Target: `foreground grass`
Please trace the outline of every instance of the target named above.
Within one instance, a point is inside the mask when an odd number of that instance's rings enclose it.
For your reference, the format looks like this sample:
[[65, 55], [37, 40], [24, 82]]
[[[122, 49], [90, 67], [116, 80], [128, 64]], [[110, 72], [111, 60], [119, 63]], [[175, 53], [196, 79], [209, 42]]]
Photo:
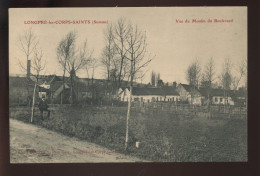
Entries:
[[[156, 113], [138, 113], [133, 110], [130, 121], [130, 131], [129, 154], [148, 160], [156, 161], [179, 162], [183, 162], [198, 161], [202, 162], [211, 161], [247, 161], [247, 120], [233, 119], [211, 120], [199, 116], [191, 118], [185, 119], [181, 117], [170, 114], [160, 112]], [[120, 152], [123, 151], [125, 137], [126, 115], [126, 107], [80, 107], [58, 106], [52, 109], [51, 118], [41, 121], [37, 110], [34, 122], [35, 124], [64, 134], [69, 136], [73, 136], [81, 139], [96, 143], [109, 148]], [[10, 110], [10, 117], [19, 120], [29, 123], [30, 117], [30, 109], [25, 107], [12, 107]], [[135, 145], [136, 140], [140, 142], [140, 148], [136, 149]]]

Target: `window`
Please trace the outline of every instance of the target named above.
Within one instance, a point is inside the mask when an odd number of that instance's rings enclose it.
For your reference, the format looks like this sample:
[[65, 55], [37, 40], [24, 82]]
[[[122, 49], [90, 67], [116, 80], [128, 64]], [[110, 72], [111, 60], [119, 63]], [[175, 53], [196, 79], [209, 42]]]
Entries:
[[143, 102], [143, 97], [141, 97], [141, 101]]
[[158, 102], [158, 97], [156, 99]]
[[133, 101], [139, 101], [139, 98], [137, 97], [133, 99], [135, 100]]
[[218, 98], [216, 96], [215, 101], [216, 102], [218, 102]]
[[155, 100], [155, 97], [152, 97], [152, 102], [156, 101]]
[[160, 97], [160, 101], [162, 101], [162, 97]]
[[42, 98], [46, 98], [46, 92], [39, 92], [39, 97]]
[[220, 102], [224, 101], [223, 100], [223, 98], [220, 98]]
[[174, 102], [174, 97], [172, 98], [173, 100]]

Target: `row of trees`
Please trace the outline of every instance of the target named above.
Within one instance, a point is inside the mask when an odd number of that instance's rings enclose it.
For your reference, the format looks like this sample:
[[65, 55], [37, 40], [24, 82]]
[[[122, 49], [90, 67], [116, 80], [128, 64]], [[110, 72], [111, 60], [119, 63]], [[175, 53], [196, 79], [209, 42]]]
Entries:
[[[107, 77], [107, 91], [109, 83], [112, 83], [112, 95], [121, 85], [123, 80], [127, 80], [130, 85], [130, 100], [132, 96], [132, 89], [134, 80], [142, 73], [144, 68], [150, 63], [153, 58], [147, 54], [147, 40], [146, 36], [145, 31], [141, 30], [138, 26], [133, 24], [125, 19], [121, 18], [115, 23], [109, 24], [104, 32], [105, 46], [102, 51], [101, 59], [100, 60], [100, 64], [105, 68]], [[87, 69], [87, 74], [90, 67], [92, 68], [92, 79], [94, 74], [95, 69], [95, 65], [99, 63], [97, 60], [92, 58], [92, 52], [86, 48], [87, 44], [86, 40], [81, 48], [75, 49], [77, 48], [75, 44], [76, 38], [75, 32], [71, 32], [62, 40], [61, 40], [57, 48], [57, 57], [59, 62], [63, 69], [63, 82], [64, 80], [66, 70], [70, 74], [71, 86], [71, 96], [73, 99], [73, 75], [75, 75], [78, 70], [83, 69]], [[128, 130], [130, 116], [131, 102], [132, 101], [128, 101], [128, 106], [126, 124], [126, 133], [125, 150], [128, 146], [128, 136], [129, 128]], [[74, 102], [72, 98], [72, 103]], [[141, 78], [143, 75], [141, 74]]]
[[133, 83], [137, 76], [139, 72], [143, 69], [150, 63], [152, 59], [147, 53], [147, 41], [145, 31], [142, 31], [138, 26], [133, 24], [125, 19], [121, 18], [116, 23], [109, 25], [105, 33], [106, 45], [103, 51], [104, 56], [102, 63], [106, 66], [107, 74], [107, 81], [110, 81], [110, 77], [112, 74], [112, 78], [117, 88], [121, 86], [122, 81], [126, 76], [130, 83], [130, 95], [128, 103], [127, 117], [126, 122], [126, 132], [125, 149], [127, 150], [128, 146], [129, 126], [131, 103]]
[[155, 73], [157, 72], [153, 71], [151, 73], [151, 83], [150, 83], [152, 87], [153, 85], [153, 87], [157, 85], [159, 80], [162, 79], [160, 77], [160, 73]]
[[189, 84], [193, 86], [194, 88], [197, 87], [201, 87], [206, 88], [208, 94], [208, 98], [209, 100], [210, 89], [215, 88], [222, 88], [224, 92], [225, 95], [228, 90], [237, 90], [239, 85], [240, 85], [243, 78], [246, 80], [245, 85], [246, 88], [247, 84], [247, 61], [246, 59], [242, 59], [235, 65], [233, 65], [229, 59], [226, 59], [223, 64], [223, 69], [219, 75], [217, 75], [216, 70], [215, 63], [213, 59], [214, 58], [210, 58], [205, 65], [203, 70], [200, 61], [197, 59], [192, 62], [188, 67], [186, 73], [186, 78]]
[[[147, 53], [147, 42], [146, 33], [136, 25], [123, 18], [121, 18], [114, 23], [108, 25], [104, 32], [105, 46], [99, 59], [92, 58], [93, 50], [88, 49], [87, 42], [87, 38], [80, 46], [76, 43], [78, 35], [76, 31], [72, 31], [62, 38], [58, 44], [56, 50], [57, 60], [62, 69], [63, 75], [63, 90], [65, 90], [65, 75], [70, 74], [70, 95], [72, 104], [75, 102], [74, 97], [74, 80], [73, 78], [79, 70], [85, 69], [87, 73], [88, 78], [90, 69], [92, 73], [92, 81], [94, 76], [95, 68], [97, 65], [101, 65], [106, 69], [107, 85], [107, 89], [110, 82], [113, 88], [111, 93], [115, 93], [117, 89], [121, 86], [123, 80], [128, 80], [130, 87], [130, 100], [132, 97], [133, 82], [138, 78], [142, 78], [144, 75], [144, 71], [147, 65], [152, 61], [153, 57]], [[45, 67], [42, 51], [38, 49], [39, 40], [30, 28], [20, 39], [19, 48], [25, 54], [27, 61], [33, 60], [32, 68], [35, 68], [36, 81], [34, 86], [33, 101], [32, 105], [31, 122], [33, 121], [33, 115], [36, 90], [38, 86], [38, 80], [40, 73]], [[126, 134], [125, 149], [128, 149], [128, 138], [131, 101], [129, 101], [128, 106], [126, 122]], [[19, 61], [21, 68], [27, 69]], [[31, 58], [32, 53], [34, 53], [34, 57]], [[63, 98], [61, 98], [61, 105], [63, 102]]]
[[[106, 95], [115, 94], [119, 87], [121, 87], [123, 81], [127, 81], [131, 85], [133, 81], [144, 76], [144, 67], [153, 59], [146, 55], [147, 43], [145, 31], [140, 30], [138, 26], [131, 24], [131, 22], [121, 17], [117, 22], [109, 24], [104, 31], [104, 37], [105, 45], [102, 50], [100, 58], [97, 59], [92, 57], [93, 50], [89, 50], [87, 46], [87, 38], [81, 46], [76, 46], [77, 33], [74, 31], [68, 33], [59, 43], [57, 49], [57, 58], [60, 65], [63, 70], [63, 82], [65, 82], [65, 75], [66, 73], [70, 75], [71, 99], [72, 104], [74, 103], [73, 88], [74, 88], [73, 81], [73, 77], [79, 70], [86, 69], [88, 79], [91, 71], [91, 78], [93, 79], [96, 67], [100, 66], [104, 67], [107, 81], [106, 86]], [[147, 63], [143, 60], [147, 56]], [[62, 105], [62, 98], [61, 103]]]
[[[105, 46], [102, 51], [101, 62], [102, 66], [105, 68], [106, 72], [107, 82], [111, 82], [116, 91], [122, 84], [122, 81], [125, 80], [129, 82], [132, 82], [139, 78], [141, 79], [144, 76], [145, 70], [142, 69], [149, 63], [147, 62], [143, 62], [146, 56], [148, 61], [151, 60], [151, 57], [147, 55], [147, 40], [145, 31], [142, 31], [138, 26], [133, 24], [129, 21], [123, 18], [121, 18], [116, 22], [108, 25], [104, 32]], [[132, 58], [135, 60], [131, 63]], [[134, 75], [133, 79], [131, 77]]]
[[[145, 31], [140, 30], [136, 25], [131, 24], [131, 22], [123, 18], [121, 18], [114, 23], [108, 25], [104, 32], [104, 37], [105, 45], [101, 53], [100, 58], [93, 58], [93, 51], [88, 48], [87, 38], [83, 43], [78, 45], [77, 42], [78, 35], [76, 31], [71, 31], [61, 39], [57, 46], [56, 50], [57, 60], [62, 70], [63, 76], [63, 87], [65, 90], [65, 75], [69, 75], [70, 79], [70, 92], [71, 102], [73, 105], [75, 96], [73, 96], [74, 89], [73, 76], [77, 74], [81, 70], [85, 70], [87, 74], [86, 78], [94, 78], [95, 71], [98, 66], [104, 67], [107, 81], [106, 90], [106, 94], [114, 94], [118, 88], [122, 86], [122, 82], [125, 81], [131, 83], [131, 75], [134, 75], [132, 82], [144, 77], [145, 72], [144, 68], [148, 63], [142, 61], [147, 53], [147, 41]], [[31, 55], [41, 52], [41, 59], [44, 55], [39, 47], [39, 38], [33, 33], [32, 29], [28, 29], [19, 39], [19, 48], [25, 55], [27, 61], [33, 59]], [[21, 68], [26, 72], [26, 67], [19, 61]], [[62, 94], [61, 99], [61, 104], [65, 103], [62, 98], [66, 95]], [[131, 58], [136, 58], [136, 60], [131, 64]], [[150, 56], [147, 56], [148, 60], [152, 60]], [[40, 68], [41, 72], [44, 68]], [[35, 68], [33, 64], [31, 66]]]
[[[219, 75], [216, 74], [216, 69], [214, 60], [211, 57], [205, 65], [203, 71], [200, 61], [197, 59], [192, 62], [188, 67], [186, 73], [186, 78], [189, 84], [198, 87], [209, 87], [211, 88], [215, 86], [220, 87], [224, 89], [231, 90], [229, 89], [237, 90], [238, 86], [240, 85], [243, 78], [246, 80], [247, 72], [247, 60], [245, 59], [241, 59], [235, 66], [231, 63], [230, 59], [226, 59], [224, 63], [223, 64], [223, 69]], [[246, 82], [245, 85], [246, 87]]]
[[[46, 62], [43, 58], [43, 53], [41, 48], [39, 45], [39, 39], [33, 32], [31, 28], [29, 30], [25, 31], [24, 35], [20, 36], [19, 39], [18, 43], [18, 47], [21, 51], [26, 57], [26, 60], [27, 66], [24, 65], [22, 61], [18, 60], [20, 67], [22, 71], [27, 72], [27, 76], [33, 76], [34, 78], [34, 86], [32, 98], [32, 103], [30, 98], [29, 105], [32, 104], [31, 110], [31, 122], [33, 122], [34, 113], [34, 109], [36, 96], [36, 91], [38, 84], [40, 73], [44, 70], [46, 66]], [[31, 83], [28, 79], [27, 86], [27, 92], [30, 96], [29, 85]]]
[[[92, 66], [94, 62], [95, 64], [95, 60], [92, 56], [93, 50], [88, 49], [87, 43], [87, 39], [85, 39], [85, 40], [81, 46], [76, 46], [77, 32], [75, 31], [71, 31], [60, 41], [57, 47], [57, 59], [63, 71], [63, 90], [65, 90], [65, 75], [66, 73], [70, 75], [70, 90], [71, 104], [75, 104], [74, 86], [74, 77], [79, 70], [84, 69], [88, 69], [91, 64]], [[63, 91], [63, 95], [61, 97], [61, 104], [63, 104], [63, 99], [65, 91]]]

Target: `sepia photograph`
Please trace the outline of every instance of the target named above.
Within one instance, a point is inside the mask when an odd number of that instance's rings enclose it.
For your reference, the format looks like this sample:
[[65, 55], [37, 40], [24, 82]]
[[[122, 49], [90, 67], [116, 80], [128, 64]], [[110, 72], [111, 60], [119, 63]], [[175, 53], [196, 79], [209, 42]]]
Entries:
[[187, 162], [248, 162], [248, 156], [248, 90], [247, 7], [243, 6], [220, 7], [129, 7], [61, 8], [9, 8], [9, 119], [10, 163], [120, 163]]

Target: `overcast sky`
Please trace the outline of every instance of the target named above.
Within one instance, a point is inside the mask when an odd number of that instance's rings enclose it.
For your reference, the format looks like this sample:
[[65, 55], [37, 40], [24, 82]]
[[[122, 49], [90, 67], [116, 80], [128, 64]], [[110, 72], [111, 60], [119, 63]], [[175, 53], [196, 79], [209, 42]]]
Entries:
[[[159, 72], [164, 82], [171, 82], [175, 81], [179, 82], [186, 83], [185, 73], [188, 66], [193, 60], [197, 58], [203, 66], [209, 58], [213, 58], [216, 64], [217, 74], [221, 71], [224, 60], [229, 58], [234, 66], [240, 59], [247, 58], [247, 7], [150, 7], [148, 8], [75, 8], [29, 9], [9, 9], [9, 70], [10, 74], [20, 74], [24, 73], [19, 69], [18, 60], [19, 58], [25, 65], [26, 59], [17, 46], [19, 37], [30, 27], [40, 40], [39, 45], [42, 49], [44, 54], [44, 58], [48, 64], [45, 73], [52, 74], [62, 75], [62, 70], [57, 61], [56, 53], [56, 49], [59, 42], [69, 31], [76, 30], [78, 34], [77, 43], [79, 46], [87, 37], [89, 49], [94, 49], [93, 57], [100, 58], [101, 51], [104, 46], [104, 39], [103, 32], [108, 24], [24, 24], [25, 21], [44, 20], [50, 21], [63, 20], [87, 20], [108, 21], [108, 23], [112, 23], [116, 21], [121, 17], [131, 20], [132, 24], [137, 24], [140, 28], [146, 31], [148, 46], [148, 50], [155, 58], [149, 66], [144, 82], [150, 82], [150, 71]], [[204, 19], [206, 23], [176, 23], [176, 20], [187, 20], [195, 19], [199, 20]], [[234, 20], [230, 23], [207, 23], [208, 19]], [[98, 68], [95, 74], [95, 78], [105, 78], [103, 68]], [[81, 71], [77, 75], [82, 78], [87, 76], [85, 71]]]

